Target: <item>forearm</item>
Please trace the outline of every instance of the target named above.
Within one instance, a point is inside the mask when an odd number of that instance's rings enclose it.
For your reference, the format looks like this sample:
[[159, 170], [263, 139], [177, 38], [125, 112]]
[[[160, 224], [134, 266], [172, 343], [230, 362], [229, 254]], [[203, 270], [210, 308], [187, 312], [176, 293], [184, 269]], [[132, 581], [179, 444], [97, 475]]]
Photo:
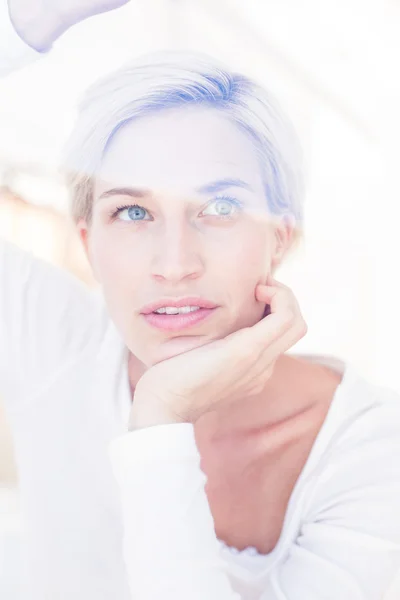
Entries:
[[195, 441], [191, 423], [170, 425], [161, 425], [129, 433], [114, 441], [111, 446], [111, 457], [116, 478], [120, 488], [122, 504], [124, 535], [124, 555], [132, 596], [145, 600], [160, 598], [164, 600], [240, 600], [233, 590], [226, 574], [214, 528], [214, 523], [205, 491], [206, 477], [200, 468], [200, 458]]
[[8, 0], [9, 14], [14, 27], [20, 37], [31, 47], [40, 52], [44, 52], [48, 50], [56, 39], [65, 32], [66, 26], [61, 23], [56, 13], [52, 8], [52, 1], [47, 2], [43, 0]]

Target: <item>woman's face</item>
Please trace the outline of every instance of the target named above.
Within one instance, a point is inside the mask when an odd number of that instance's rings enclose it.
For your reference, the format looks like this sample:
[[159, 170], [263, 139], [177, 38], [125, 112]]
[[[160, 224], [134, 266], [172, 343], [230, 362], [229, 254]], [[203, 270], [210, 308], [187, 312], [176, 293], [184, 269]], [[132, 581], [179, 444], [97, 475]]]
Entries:
[[[266, 200], [258, 160], [249, 138], [222, 113], [207, 108], [191, 107], [170, 110], [144, 117], [126, 124], [113, 137], [105, 154], [95, 185], [92, 223], [88, 230], [83, 220], [78, 227], [96, 278], [100, 284], [111, 316], [130, 351], [147, 367], [170, 357], [223, 337], [243, 327], [254, 325], [263, 315], [265, 308], [254, 296], [257, 283], [264, 283], [272, 267], [279, 262], [290, 240], [291, 230], [268, 217]], [[182, 330], [167, 331], [152, 327], [141, 313], [143, 306], [164, 297], [199, 296], [218, 305], [208, 318]], [[124, 208], [117, 214], [118, 207], [134, 205], [138, 208]]]

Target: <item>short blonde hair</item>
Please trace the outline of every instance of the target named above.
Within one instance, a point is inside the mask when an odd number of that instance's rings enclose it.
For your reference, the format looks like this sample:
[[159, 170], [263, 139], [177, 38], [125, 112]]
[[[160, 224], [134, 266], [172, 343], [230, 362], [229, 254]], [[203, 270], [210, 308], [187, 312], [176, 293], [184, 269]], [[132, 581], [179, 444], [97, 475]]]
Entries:
[[103, 155], [114, 134], [127, 122], [158, 111], [190, 104], [206, 106], [224, 112], [238, 126], [250, 136], [261, 160], [267, 205], [272, 215], [290, 214], [295, 219], [297, 234], [302, 230], [304, 194], [303, 161], [300, 144], [293, 125], [280, 109], [277, 101], [270, 92], [253, 80], [239, 73], [231, 71], [218, 61], [203, 53], [176, 51], [156, 51], [138, 58], [109, 75], [97, 81], [89, 87], [79, 105], [77, 120], [64, 150], [62, 163], [70, 193], [71, 203], [70, 215], [76, 224], [83, 217], [90, 223], [92, 213], [94, 178], [100, 166]]

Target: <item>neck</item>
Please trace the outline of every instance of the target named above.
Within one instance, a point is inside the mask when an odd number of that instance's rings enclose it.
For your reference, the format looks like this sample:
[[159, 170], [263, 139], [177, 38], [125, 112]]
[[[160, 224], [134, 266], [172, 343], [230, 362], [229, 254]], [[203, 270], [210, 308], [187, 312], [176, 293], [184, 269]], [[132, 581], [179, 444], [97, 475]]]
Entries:
[[276, 362], [273, 374], [267, 382], [262, 392], [256, 396], [239, 400], [217, 408], [212, 416], [208, 417], [210, 424], [212, 420], [214, 433], [218, 438], [228, 436], [234, 437], [254, 433], [287, 421], [312, 407], [315, 403], [316, 399], [314, 395], [310, 394], [310, 384], [311, 370], [314, 366], [287, 355], [281, 355]]

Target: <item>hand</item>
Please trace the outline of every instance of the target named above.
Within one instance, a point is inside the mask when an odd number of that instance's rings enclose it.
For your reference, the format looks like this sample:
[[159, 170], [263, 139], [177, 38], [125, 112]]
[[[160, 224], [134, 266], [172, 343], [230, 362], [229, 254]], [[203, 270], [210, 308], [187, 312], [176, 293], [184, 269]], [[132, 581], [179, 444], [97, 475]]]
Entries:
[[39, 51], [45, 51], [51, 46], [53, 42], [67, 30], [79, 22], [97, 14], [113, 10], [127, 4], [130, 0], [8, 0], [9, 11], [12, 22], [17, 32], [26, 43]]
[[71, 27], [79, 22], [97, 14], [107, 12], [121, 7], [129, 2], [129, 0], [41, 0], [48, 5], [48, 8], [54, 10], [57, 15], [59, 20], [66, 29]]
[[256, 300], [270, 305], [270, 314], [251, 327], [246, 327], [231, 334], [224, 338], [158, 363], [150, 368], [140, 379], [136, 387], [131, 413], [130, 429], [157, 424], [179, 422], [194, 422], [204, 413], [212, 410], [221, 403], [250, 397], [259, 394], [272, 374], [276, 360], [306, 334], [307, 327], [292, 291], [287, 287], [269, 278], [266, 285], [258, 285], [255, 291]]

